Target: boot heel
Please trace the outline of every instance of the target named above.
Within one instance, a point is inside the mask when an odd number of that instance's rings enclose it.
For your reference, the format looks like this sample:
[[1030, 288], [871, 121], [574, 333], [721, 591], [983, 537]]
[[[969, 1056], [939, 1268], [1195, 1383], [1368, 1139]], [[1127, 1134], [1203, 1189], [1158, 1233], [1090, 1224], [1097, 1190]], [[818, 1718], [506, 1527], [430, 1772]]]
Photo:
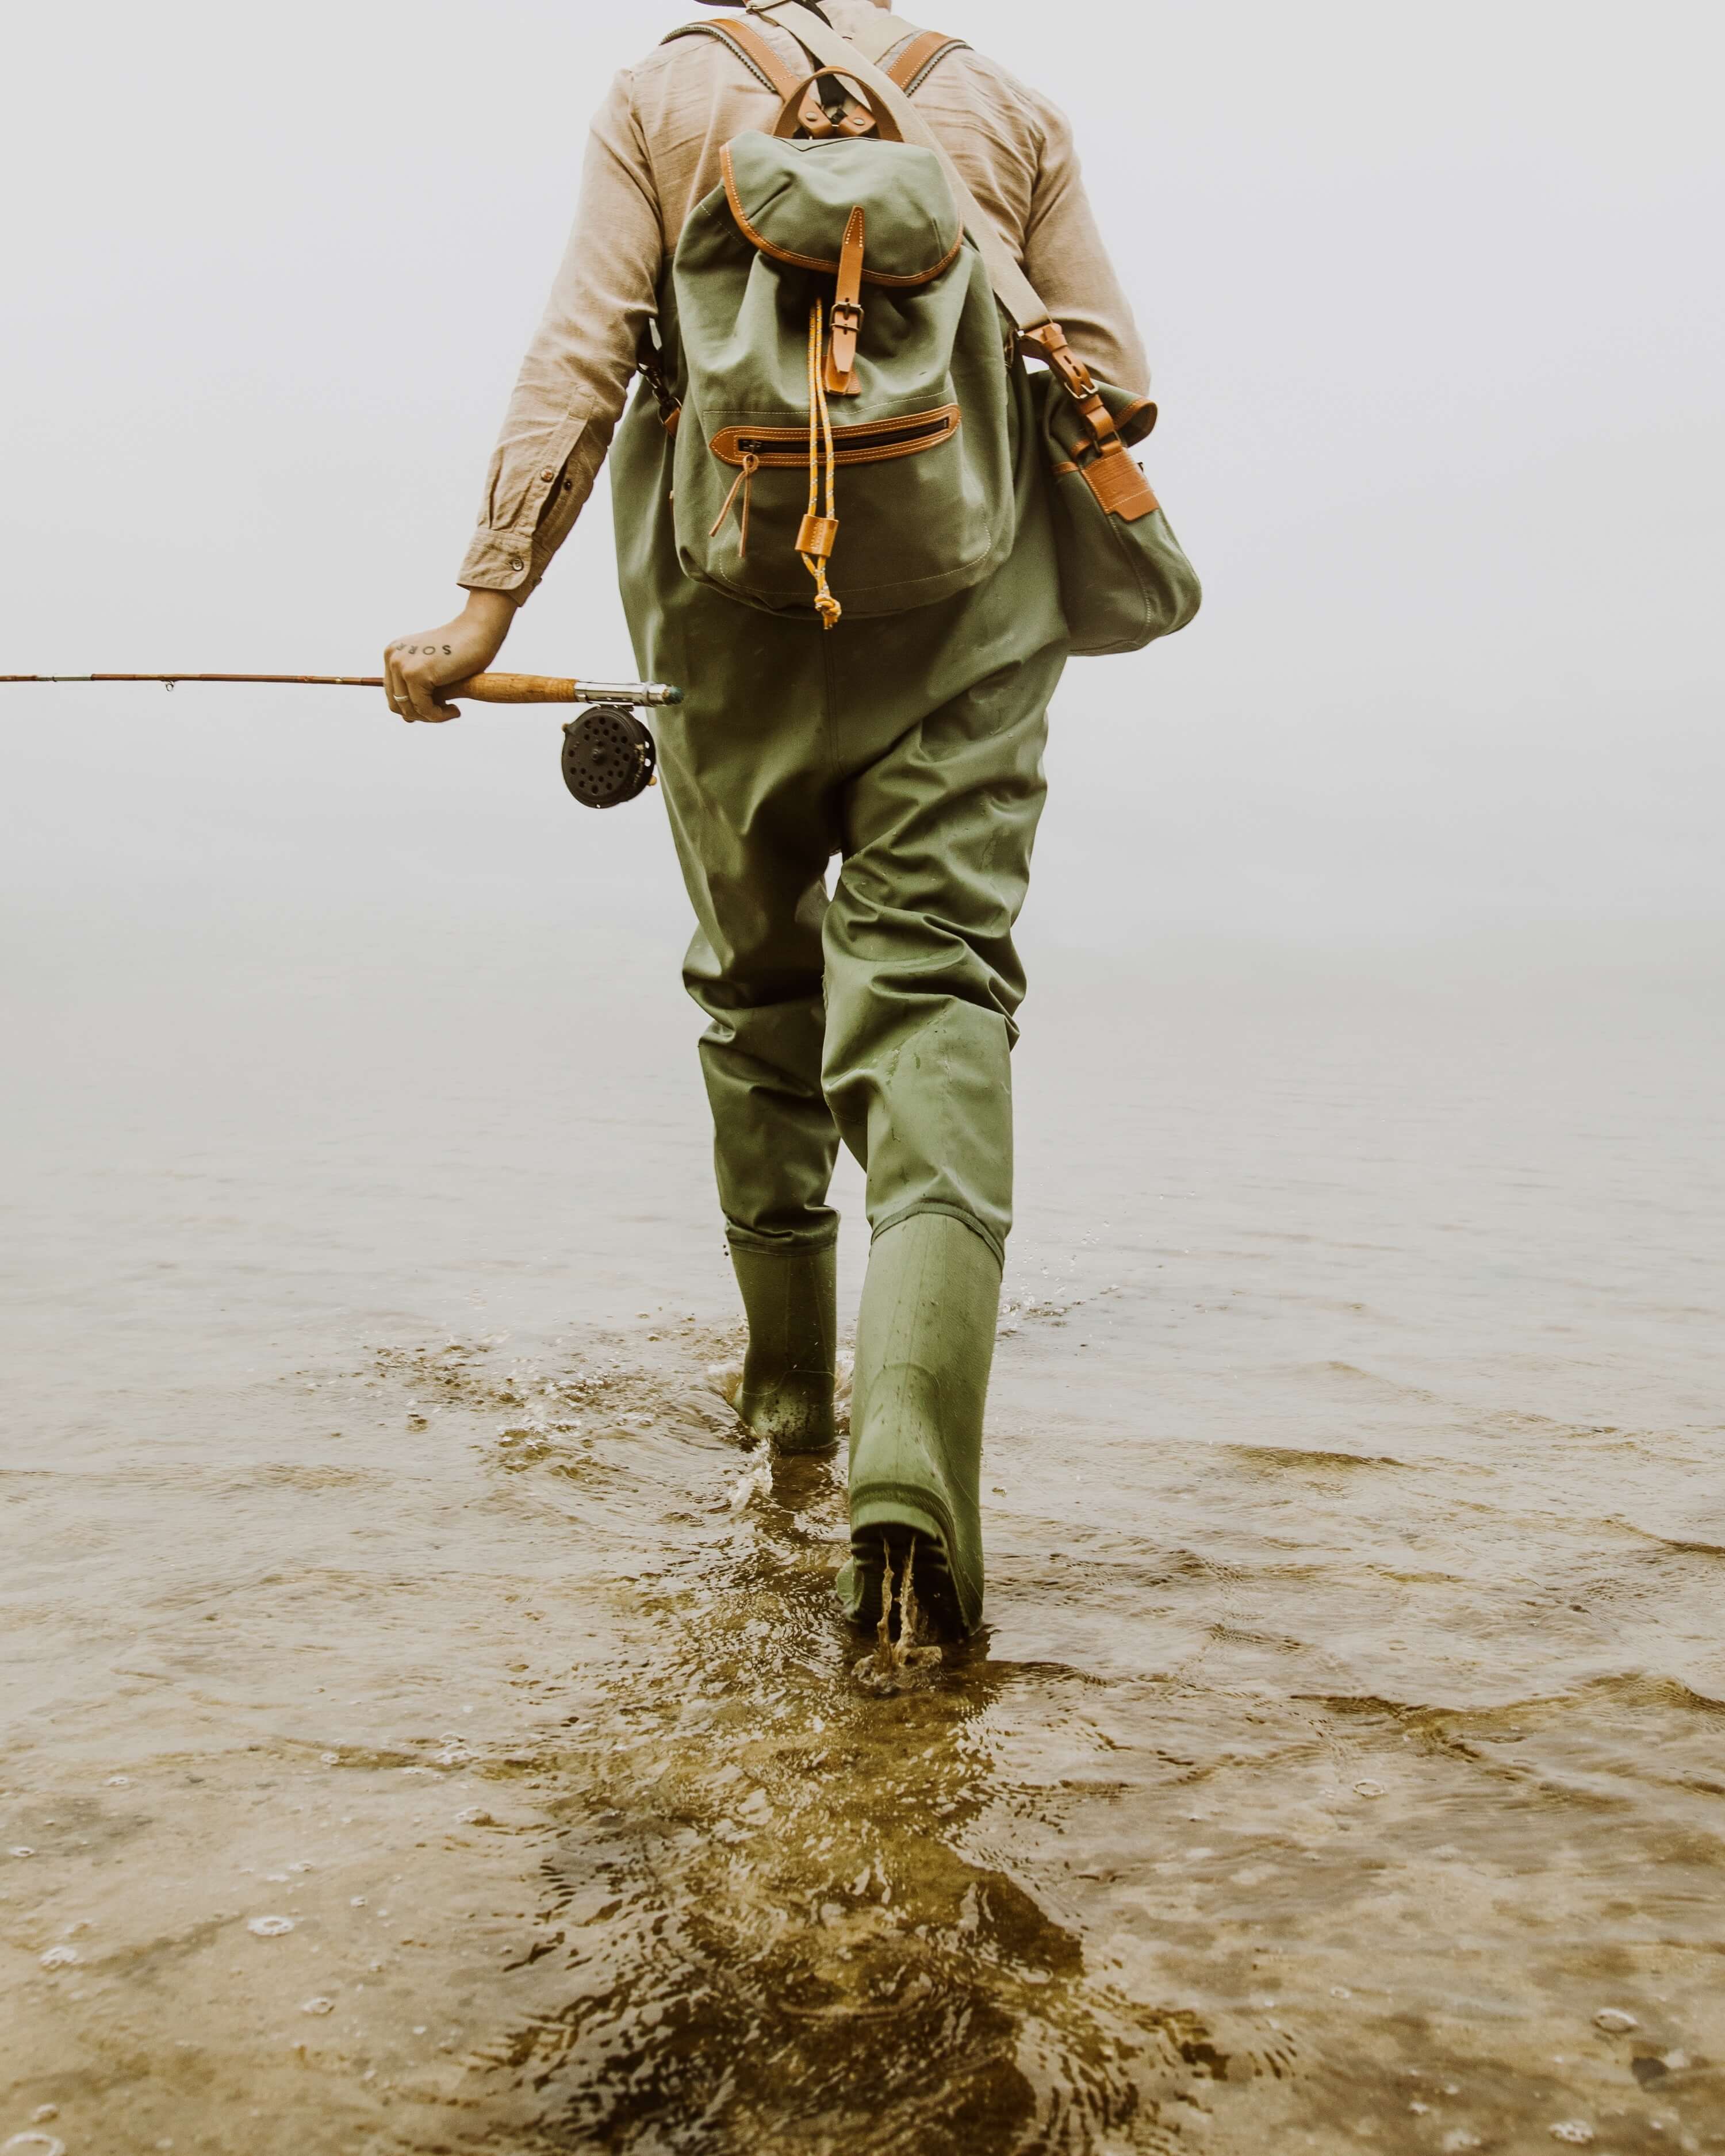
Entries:
[[914, 1527], [905, 1522], [903, 1506], [895, 1506], [895, 1519], [872, 1526], [853, 1525], [850, 1562], [846, 1569], [852, 1584], [852, 1614], [859, 1624], [874, 1629], [881, 1620], [886, 1563], [890, 1562], [895, 1578], [902, 1582], [911, 1565], [915, 1601], [925, 1622], [923, 1640], [963, 1638], [968, 1629], [950, 1569], [944, 1537], [932, 1517], [925, 1525]]

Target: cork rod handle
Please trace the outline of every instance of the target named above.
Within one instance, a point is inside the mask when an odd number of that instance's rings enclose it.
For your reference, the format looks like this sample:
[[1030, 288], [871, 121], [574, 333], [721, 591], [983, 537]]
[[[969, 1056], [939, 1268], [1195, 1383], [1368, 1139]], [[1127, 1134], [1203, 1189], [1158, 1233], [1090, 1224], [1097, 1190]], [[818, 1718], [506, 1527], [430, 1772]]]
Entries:
[[547, 677], [517, 674], [487, 672], [446, 686], [439, 692], [444, 700], [468, 699], [496, 704], [549, 704], [576, 702], [578, 684], [573, 677]]

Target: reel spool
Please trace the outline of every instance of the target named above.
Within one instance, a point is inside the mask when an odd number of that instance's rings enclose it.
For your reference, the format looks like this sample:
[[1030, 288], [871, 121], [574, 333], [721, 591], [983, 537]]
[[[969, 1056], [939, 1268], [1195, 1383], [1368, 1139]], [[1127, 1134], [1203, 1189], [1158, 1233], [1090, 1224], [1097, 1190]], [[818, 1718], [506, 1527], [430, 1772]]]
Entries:
[[656, 743], [649, 728], [626, 706], [598, 705], [566, 724], [560, 767], [571, 795], [585, 806], [603, 809], [635, 798], [653, 783], [656, 767]]

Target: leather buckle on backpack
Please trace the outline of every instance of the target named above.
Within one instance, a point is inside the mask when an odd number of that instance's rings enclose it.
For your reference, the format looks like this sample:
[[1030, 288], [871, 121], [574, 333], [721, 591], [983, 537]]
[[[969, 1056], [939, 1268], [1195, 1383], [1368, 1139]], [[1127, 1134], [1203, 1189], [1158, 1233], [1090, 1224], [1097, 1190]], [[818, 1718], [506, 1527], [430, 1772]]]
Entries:
[[1060, 325], [1050, 321], [1024, 333], [1019, 350], [1032, 352], [1046, 362], [1086, 424], [1097, 451], [1106, 457], [1123, 450], [1124, 444], [1091, 373], [1083, 361], [1070, 348]]
[[1019, 349], [1045, 362], [1075, 400], [1081, 403], [1096, 393], [1096, 383], [1086, 363], [1071, 350], [1059, 324], [1049, 322], [1022, 333]]

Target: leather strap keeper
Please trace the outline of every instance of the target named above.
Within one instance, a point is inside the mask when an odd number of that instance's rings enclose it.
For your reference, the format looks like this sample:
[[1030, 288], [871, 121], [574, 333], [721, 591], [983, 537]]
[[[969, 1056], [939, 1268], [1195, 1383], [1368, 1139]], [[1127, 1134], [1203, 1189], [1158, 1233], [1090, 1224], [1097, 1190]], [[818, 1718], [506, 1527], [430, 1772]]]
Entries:
[[839, 525], [838, 518], [807, 515], [802, 521], [795, 544], [795, 551], [824, 562], [834, 552]]

